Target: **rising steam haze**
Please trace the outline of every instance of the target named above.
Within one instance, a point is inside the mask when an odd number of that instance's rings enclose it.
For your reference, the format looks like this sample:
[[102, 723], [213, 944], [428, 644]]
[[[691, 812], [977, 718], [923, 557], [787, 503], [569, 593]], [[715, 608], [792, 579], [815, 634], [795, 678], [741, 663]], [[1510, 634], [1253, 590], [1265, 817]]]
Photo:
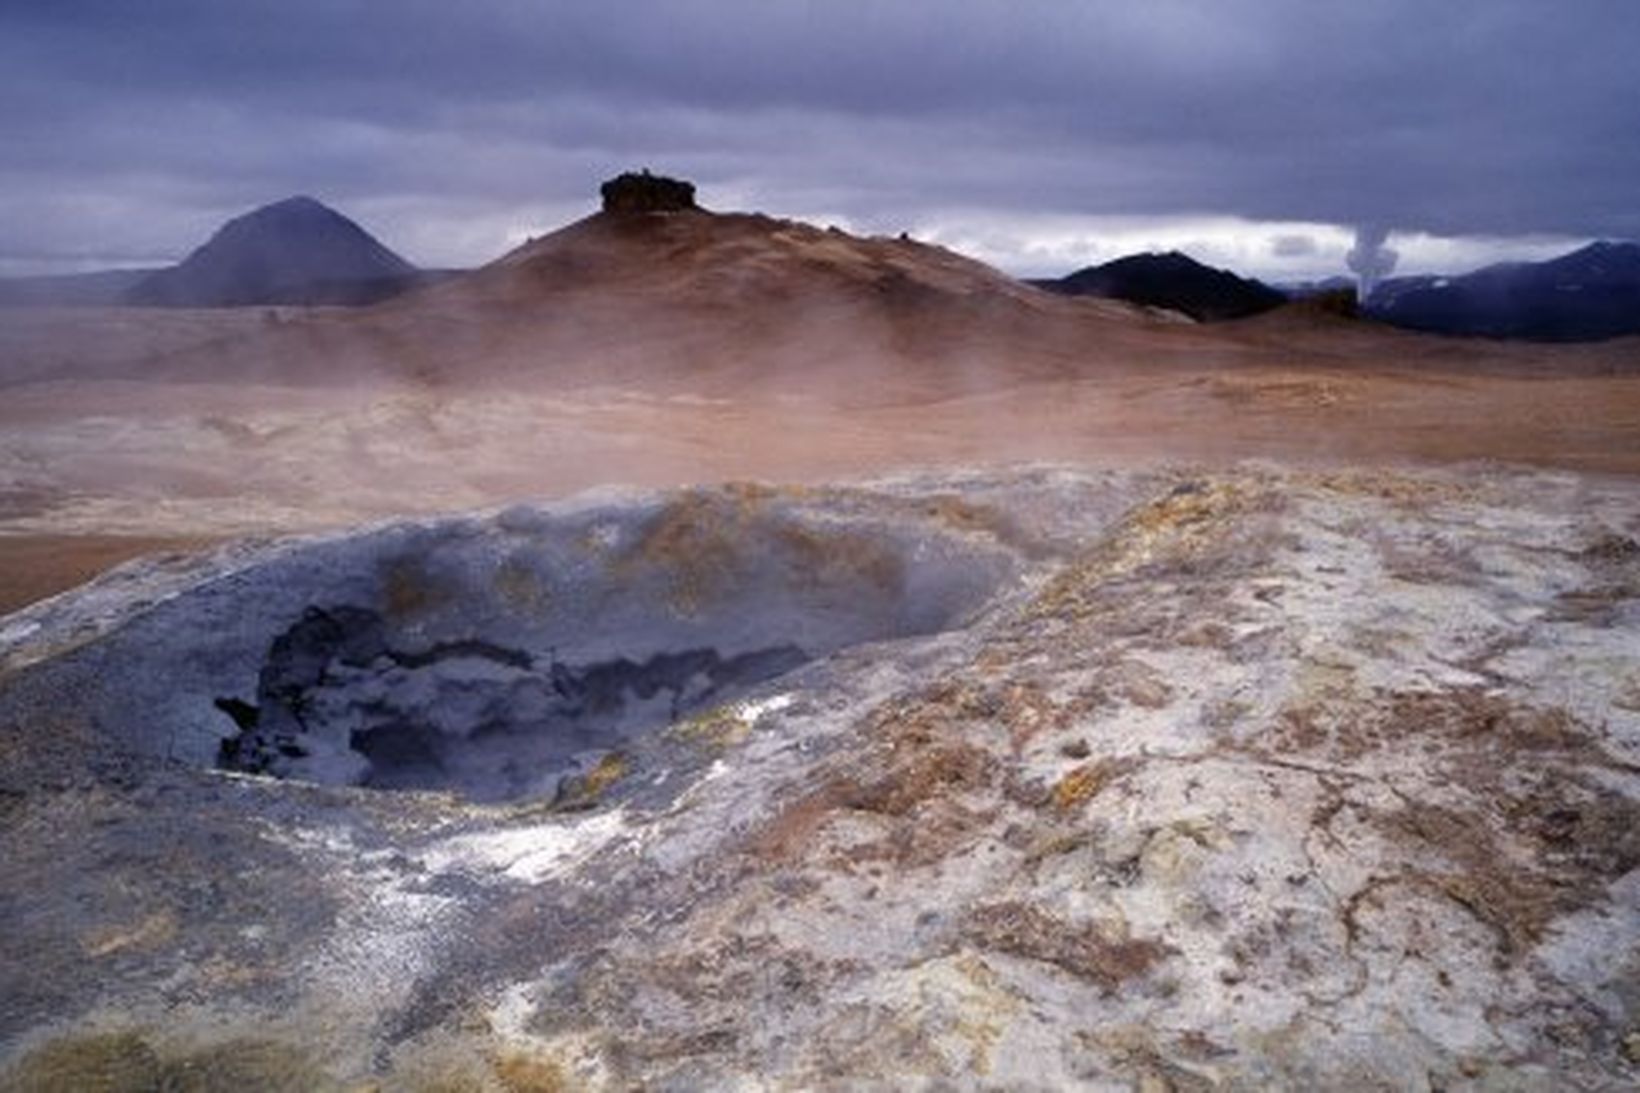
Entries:
[[1640, 43], [1640, 4], [1611, 0], [1552, 6], [1529, 0], [1431, 6], [1396, 0], [1366, 5], [1188, 0], [1149, 4], [833, 3], [429, 4], [160, 0], [144, 4], [8, 4], [0, 15], [0, 143], [0, 272], [41, 272], [174, 261], [229, 216], [294, 193], [311, 193], [348, 213], [419, 265], [473, 265], [591, 210], [597, 180], [641, 164], [696, 180], [706, 203], [948, 240], [1016, 274], [1050, 275], [1130, 250], [1175, 247], [1270, 278], [1342, 274], [1353, 224], [1394, 224], [1403, 270], [1454, 269], [1590, 238], [1640, 236], [1633, 186], [1640, 177], [1640, 106], [1632, 64]]
[[1370, 299], [1378, 283], [1392, 273], [1399, 259], [1399, 253], [1386, 245], [1390, 230], [1380, 225], [1365, 225], [1357, 228], [1354, 245], [1346, 255], [1346, 264], [1357, 276], [1357, 299], [1364, 304]]

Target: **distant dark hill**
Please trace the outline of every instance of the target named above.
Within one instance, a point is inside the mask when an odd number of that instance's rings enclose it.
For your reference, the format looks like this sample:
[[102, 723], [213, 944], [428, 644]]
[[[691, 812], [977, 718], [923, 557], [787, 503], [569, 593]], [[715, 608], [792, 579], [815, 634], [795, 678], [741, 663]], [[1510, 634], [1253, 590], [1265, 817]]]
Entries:
[[1118, 299], [1141, 305], [1176, 310], [1203, 322], [1245, 317], [1267, 311], [1285, 302], [1284, 294], [1260, 282], [1239, 277], [1231, 272], [1208, 267], [1177, 251], [1163, 254], [1132, 255], [1098, 266], [1083, 269], [1058, 280], [1033, 282], [1041, 287], [1065, 295], [1092, 296]]
[[1640, 244], [1598, 242], [1555, 259], [1539, 263], [1513, 263], [1490, 266], [1463, 276], [1394, 278], [1381, 284], [1365, 307], [1369, 316], [1402, 327], [1435, 333], [1549, 341], [1588, 341], [1640, 333]]
[[395, 295], [423, 280], [417, 269], [375, 239], [354, 222], [310, 197], [298, 196], [266, 206], [229, 221], [182, 263], [150, 275], [127, 290], [123, 302], [145, 306], [208, 307], [256, 305], [366, 304]]

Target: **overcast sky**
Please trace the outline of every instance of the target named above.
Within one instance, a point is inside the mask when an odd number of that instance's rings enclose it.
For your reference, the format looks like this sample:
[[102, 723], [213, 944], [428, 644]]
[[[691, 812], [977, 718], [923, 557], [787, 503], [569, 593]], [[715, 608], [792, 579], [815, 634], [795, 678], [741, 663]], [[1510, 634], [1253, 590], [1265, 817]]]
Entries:
[[230, 216], [297, 192], [319, 196], [420, 265], [471, 265], [593, 210], [600, 179], [637, 165], [694, 179], [709, 207], [768, 211], [873, 232], [909, 230], [1023, 274], [1059, 273], [1138, 249], [1174, 247], [1269, 278], [1339, 273], [1356, 224], [1385, 224], [1405, 269], [1464, 267], [1500, 257], [1545, 255], [1592, 237], [1640, 237], [1640, 0], [875, 0], [605, 0], [599, 3], [497, 0], [0, 0], [0, 273], [173, 262]]

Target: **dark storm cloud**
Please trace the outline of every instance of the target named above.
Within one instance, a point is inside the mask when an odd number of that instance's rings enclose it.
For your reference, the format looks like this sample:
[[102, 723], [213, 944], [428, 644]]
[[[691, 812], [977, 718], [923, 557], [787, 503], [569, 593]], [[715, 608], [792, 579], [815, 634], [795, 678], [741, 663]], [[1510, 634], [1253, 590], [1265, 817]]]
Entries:
[[36, 2], [0, 8], [0, 259], [26, 254], [174, 255], [229, 212], [296, 191], [315, 192], [351, 212], [377, 212], [391, 242], [413, 233], [430, 253], [480, 245], [472, 227], [583, 210], [600, 175], [638, 162], [694, 175], [709, 199], [717, 192], [785, 210], [832, 212], [868, 225], [913, 221], [935, 209], [1068, 214], [1226, 214], [1260, 220], [1373, 223], [1442, 234], [1639, 235], [1640, 5], [1631, 0], [1319, 3], [1313, 0], [1097, 2], [636, 2], [607, 4], [326, 0]]

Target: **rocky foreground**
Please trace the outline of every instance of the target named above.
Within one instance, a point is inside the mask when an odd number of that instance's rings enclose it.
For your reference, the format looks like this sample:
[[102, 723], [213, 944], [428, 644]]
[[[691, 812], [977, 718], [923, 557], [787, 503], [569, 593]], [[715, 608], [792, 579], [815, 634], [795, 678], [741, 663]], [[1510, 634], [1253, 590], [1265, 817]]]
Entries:
[[[0, 1055], [7, 1089], [555, 1090], [588, 1088], [1609, 1089], [1640, 1082], [1640, 499], [1632, 480], [1480, 467], [1438, 472], [1301, 471], [1252, 466], [1210, 473], [1052, 468], [910, 477], [828, 489], [741, 487], [575, 503], [140, 563], [0, 622]], [[541, 725], [574, 725], [576, 749], [543, 747]], [[510, 739], [544, 768], [505, 768]]]

